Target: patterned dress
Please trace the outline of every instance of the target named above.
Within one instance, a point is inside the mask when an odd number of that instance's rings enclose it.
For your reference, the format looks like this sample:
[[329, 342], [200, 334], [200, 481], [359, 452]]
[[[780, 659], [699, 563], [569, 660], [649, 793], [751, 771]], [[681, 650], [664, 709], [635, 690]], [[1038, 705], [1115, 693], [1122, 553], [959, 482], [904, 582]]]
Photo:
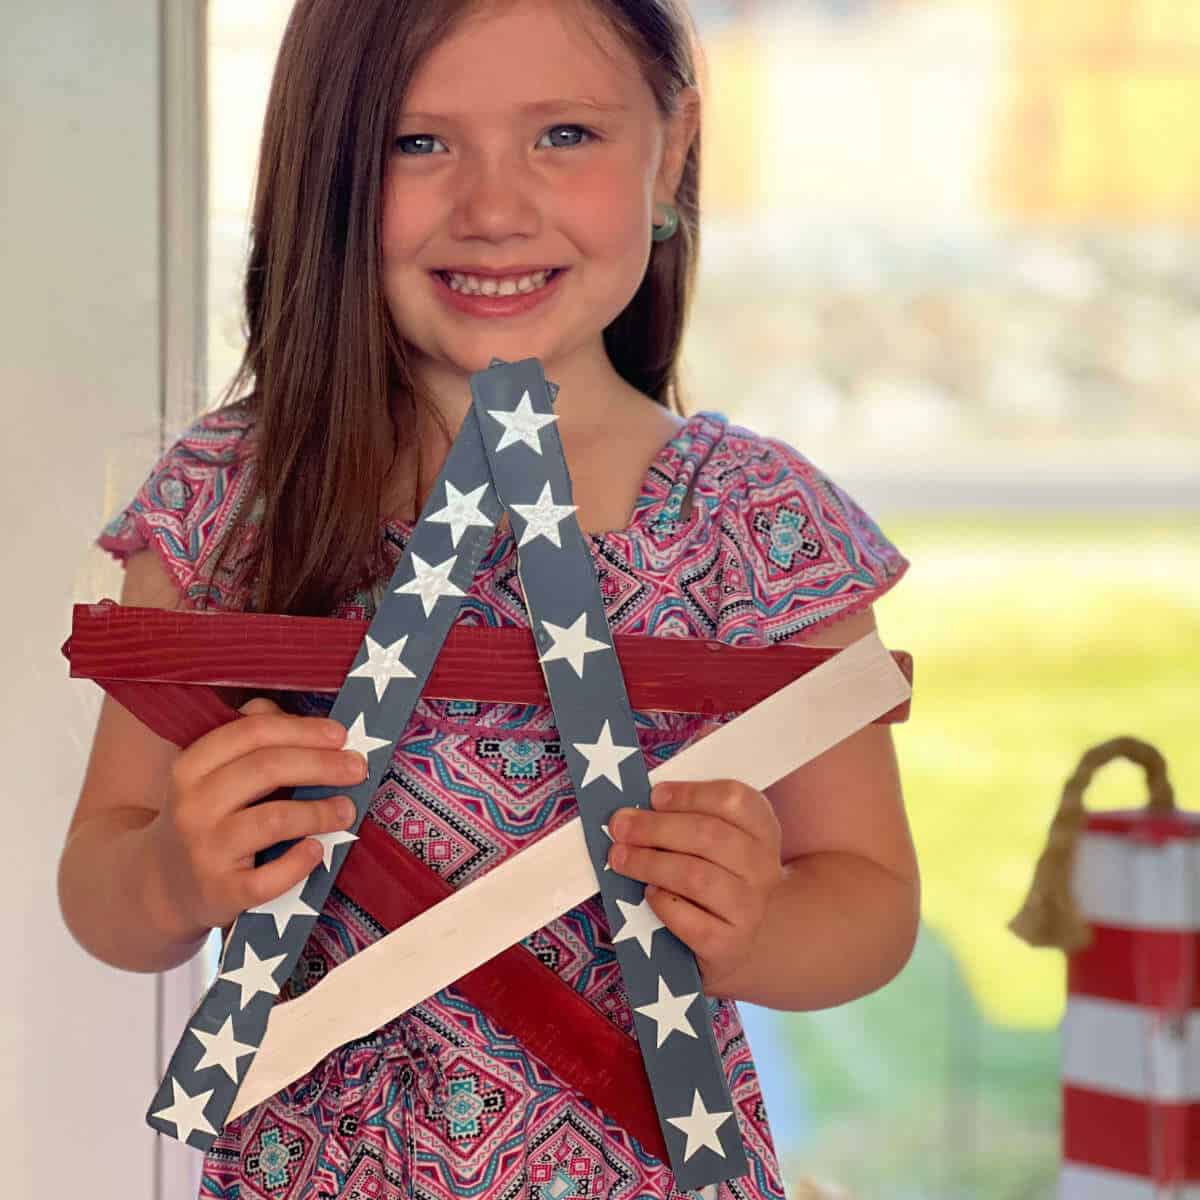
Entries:
[[[208, 1200], [462, 1200], [473, 1197], [537, 1200], [677, 1198], [699, 1194], [678, 1189], [671, 1171], [450, 986], [372, 1034], [332, 1052], [306, 1075], [227, 1125], [206, 1156], [200, 1195]], [[656, 456], [645, 477], [630, 527], [588, 537], [611, 629], [615, 632], [712, 639], [759, 647], [795, 638], [872, 604], [903, 577], [909, 563], [861, 508], [819, 469], [786, 444], [732, 424], [718, 411], [695, 412]], [[421, 699], [365, 817], [379, 824], [457, 889], [577, 815], [574, 792], [549, 706]], [[255, 464], [238, 446], [252, 422], [242, 404], [206, 413], [165, 453], [133, 500], [106, 525], [97, 544], [123, 562], [128, 553], [152, 545], [192, 608], [203, 607], [205, 567], [218, 533], [248, 503]], [[722, 1200], [779, 1200], [785, 1193], [754, 1063], [735, 1001], [711, 998], [709, 1011], [750, 1165], [749, 1173], [703, 1191]], [[526, 938], [522, 943], [623, 1031], [635, 1030], [598, 895]], [[280, 1000], [296, 997], [385, 931], [334, 886]], [[495, 532], [457, 619], [467, 624], [528, 627], [511, 531]], [[635, 711], [638, 737], [649, 770], [732, 717]], [[405, 547], [412, 524], [389, 520], [379, 531], [389, 579]], [[212, 607], [245, 608], [249, 599], [231, 568], [215, 582]], [[378, 594], [345, 597], [330, 616], [370, 620]], [[290, 695], [293, 712], [324, 716], [332, 694]]]

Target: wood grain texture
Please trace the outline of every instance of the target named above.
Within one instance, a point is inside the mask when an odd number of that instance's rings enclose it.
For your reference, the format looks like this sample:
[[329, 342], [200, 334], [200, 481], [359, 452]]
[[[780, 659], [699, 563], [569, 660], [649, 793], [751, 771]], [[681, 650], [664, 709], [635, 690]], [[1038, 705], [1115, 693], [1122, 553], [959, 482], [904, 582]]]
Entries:
[[[126, 681], [339, 693], [371, 624], [367, 621], [239, 613], [178, 612], [121, 605], [106, 599], [95, 605], [74, 605], [72, 632], [61, 651], [70, 660], [70, 676], [104, 680], [106, 685]], [[744, 711], [837, 654], [837, 649], [789, 644], [769, 647], [743, 647], [702, 639], [615, 634], [614, 644], [633, 708], [644, 711], [672, 711], [710, 715]], [[486, 628], [458, 625], [451, 629], [423, 692], [424, 698], [550, 704], [532, 633], [521, 627]], [[892, 655], [910, 685], [914, 674], [911, 654], [898, 650]], [[881, 724], [908, 720], [909, 699], [878, 719]], [[182, 690], [175, 690], [170, 704], [186, 702]], [[201, 711], [209, 711], [207, 701], [196, 701]]]

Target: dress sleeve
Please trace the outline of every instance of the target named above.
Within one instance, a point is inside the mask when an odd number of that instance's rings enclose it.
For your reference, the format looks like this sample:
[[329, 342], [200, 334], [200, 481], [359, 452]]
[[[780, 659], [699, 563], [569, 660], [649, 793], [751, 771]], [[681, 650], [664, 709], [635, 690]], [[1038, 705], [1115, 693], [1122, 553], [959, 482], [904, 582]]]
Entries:
[[244, 446], [247, 423], [240, 408], [231, 406], [206, 414], [193, 423], [159, 459], [133, 497], [105, 524], [94, 544], [124, 565], [130, 554], [151, 546], [189, 604], [197, 602], [207, 587], [198, 579], [199, 569], [210, 552], [216, 549], [214, 534], [221, 528], [237, 503], [243, 480], [239, 478], [238, 463]]
[[800, 638], [820, 627], [867, 608], [899, 582], [911, 564], [868, 514], [845, 490], [801, 453], [778, 439], [761, 437], [748, 444], [739, 470], [731, 472], [723, 534], [726, 544], [726, 598], [722, 606], [725, 627], [717, 635], [722, 640], [772, 644]]

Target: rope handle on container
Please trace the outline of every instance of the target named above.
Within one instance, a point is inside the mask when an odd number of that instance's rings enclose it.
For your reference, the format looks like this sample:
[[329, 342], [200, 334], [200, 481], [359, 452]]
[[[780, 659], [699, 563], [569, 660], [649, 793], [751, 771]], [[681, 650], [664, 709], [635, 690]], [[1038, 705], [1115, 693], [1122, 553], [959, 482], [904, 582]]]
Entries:
[[1078, 910], [1070, 885], [1079, 835], [1088, 817], [1082, 796], [1099, 768], [1122, 756], [1145, 768], [1148, 790], [1147, 811], [1157, 814], [1172, 813], [1176, 810], [1174, 791], [1168, 779], [1165, 759], [1153, 745], [1131, 736], [1121, 736], [1089, 748], [1066, 783], [1024, 905], [1007, 925], [1011, 931], [1034, 947], [1056, 947], [1070, 954], [1091, 944], [1093, 932]]

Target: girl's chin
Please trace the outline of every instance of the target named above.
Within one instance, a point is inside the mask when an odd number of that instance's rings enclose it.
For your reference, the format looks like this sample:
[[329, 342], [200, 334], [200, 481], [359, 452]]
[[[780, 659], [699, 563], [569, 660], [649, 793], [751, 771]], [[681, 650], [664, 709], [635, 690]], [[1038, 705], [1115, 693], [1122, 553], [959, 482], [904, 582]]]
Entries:
[[551, 364], [559, 361], [557, 349], [541, 337], [534, 337], [514, 331], [506, 334], [497, 331], [490, 334], [478, 334], [463, 341], [476, 343], [459, 347], [446, 347], [448, 365], [452, 365], [457, 372], [470, 376], [488, 369], [496, 358], [509, 363], [535, 358], [539, 360], [548, 377], [552, 379]]
[[416, 376], [433, 379], [452, 375], [456, 383], [466, 388], [470, 377], [491, 367], [495, 358], [510, 363], [533, 358], [538, 359], [549, 381], [554, 381], [557, 363], [561, 361], [550, 351], [538, 344], [531, 345], [529, 339], [522, 340], [517, 334], [509, 338], [492, 336], [482, 347], [459, 350], [445, 346], [432, 355], [407, 342], [410, 352], [409, 361]]

